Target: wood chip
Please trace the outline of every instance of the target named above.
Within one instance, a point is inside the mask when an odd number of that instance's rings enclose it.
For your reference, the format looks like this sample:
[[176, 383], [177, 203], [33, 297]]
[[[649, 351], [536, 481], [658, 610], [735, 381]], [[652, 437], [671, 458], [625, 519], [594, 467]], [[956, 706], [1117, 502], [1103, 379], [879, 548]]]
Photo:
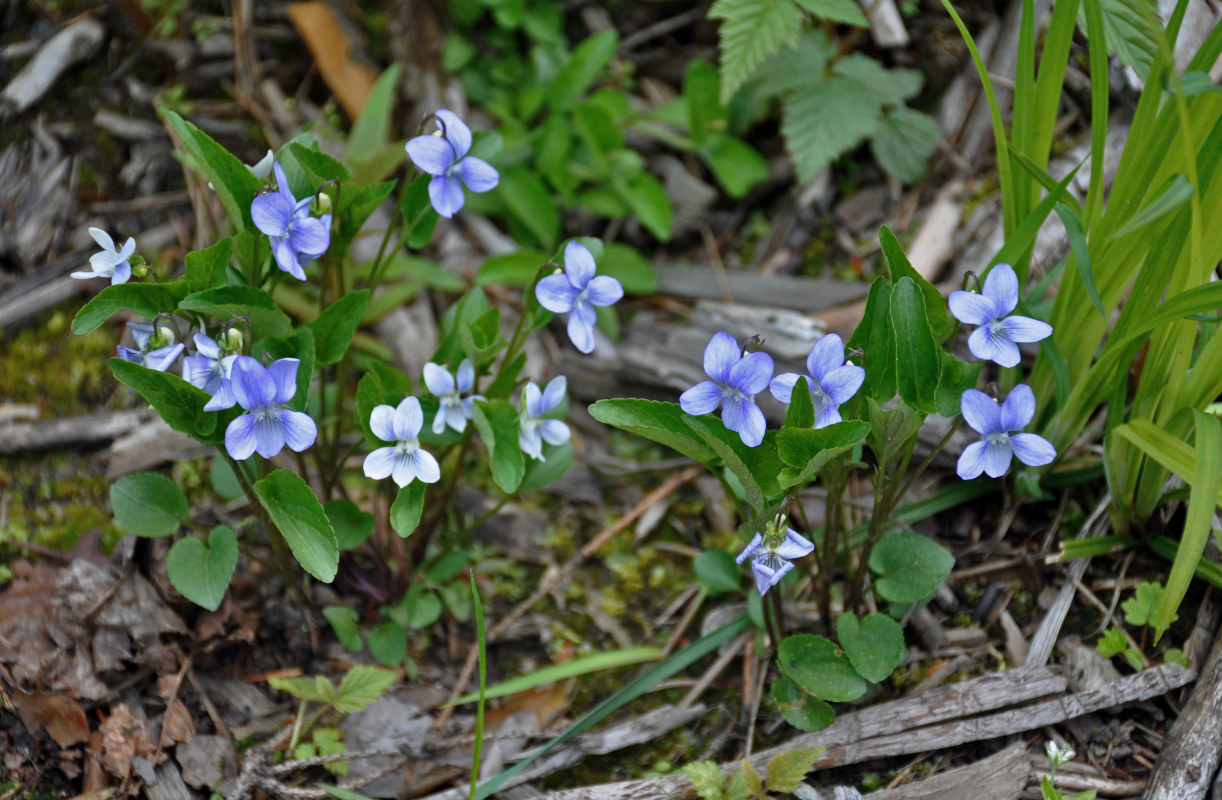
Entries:
[[73, 65], [89, 59], [96, 53], [105, 38], [106, 30], [102, 22], [87, 15], [51, 37], [0, 94], [0, 118], [10, 117], [28, 109], [40, 100], [51, 89], [62, 74]]

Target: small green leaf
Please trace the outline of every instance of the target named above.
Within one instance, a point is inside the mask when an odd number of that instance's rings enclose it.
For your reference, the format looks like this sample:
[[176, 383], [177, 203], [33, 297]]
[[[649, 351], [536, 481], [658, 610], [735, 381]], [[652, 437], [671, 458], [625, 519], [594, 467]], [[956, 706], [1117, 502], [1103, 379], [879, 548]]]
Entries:
[[817, 429], [803, 428], [784, 428], [776, 434], [777, 452], [788, 467], [781, 472], [780, 481], [786, 488], [805, 484], [815, 477], [822, 468], [833, 459], [851, 450], [870, 433], [870, 424], [860, 420], [846, 420]]
[[711, 463], [716, 456], [703, 441], [683, 423], [684, 413], [679, 404], [632, 398], [617, 398], [598, 401], [589, 407], [590, 415], [600, 422], [663, 444], [684, 455], [706, 464]]
[[978, 362], [970, 363], [962, 361], [949, 352], [941, 351], [941, 372], [936, 397], [937, 413], [947, 417], [954, 417], [960, 413], [963, 392], [976, 387], [982, 364]]
[[[792, 388], [790, 403], [787, 408], [785, 421], [782, 429], [812, 429], [815, 421], [814, 408], [807, 377], [800, 376]], [[789, 464], [783, 452], [780, 457]], [[783, 446], [778, 440], [778, 448]]]
[[178, 540], [170, 549], [166, 557], [166, 570], [171, 583], [185, 598], [210, 611], [216, 611], [220, 606], [235, 570], [238, 558], [238, 548], [237, 539], [232, 529], [225, 525], [218, 525], [211, 530], [207, 543], [197, 537], [189, 537]]
[[335, 534], [338, 548], [342, 551], [352, 550], [365, 542], [372, 533], [374, 518], [372, 514], [362, 510], [351, 500], [344, 498], [336, 498], [324, 504], [324, 510]]
[[254, 340], [270, 337], [285, 337], [292, 334], [292, 326], [287, 316], [279, 309], [271, 296], [262, 290], [247, 286], [226, 286], [220, 288], [194, 293], [184, 298], [178, 305], [179, 310], [214, 316], [223, 319], [246, 316], [250, 317]]
[[516, 288], [528, 288], [544, 264], [549, 260], [547, 254], [537, 250], [519, 250], [486, 259], [481, 266], [476, 277], [476, 284], [482, 286], [493, 284]]
[[173, 312], [183, 298], [187, 296], [188, 286], [184, 279], [161, 284], [147, 283], [125, 283], [106, 287], [81, 308], [72, 322], [72, 332], [77, 335], [87, 333], [99, 327], [114, 315], [122, 311], [130, 311], [152, 320], [159, 314]]
[[358, 626], [358, 617], [355, 610], [347, 606], [333, 605], [323, 609], [323, 614], [330, 624], [341, 644], [349, 651], [355, 653], [360, 652], [364, 647]]
[[345, 295], [327, 307], [319, 317], [309, 324], [314, 336], [316, 357], [318, 365], [327, 365], [339, 362], [346, 352], [369, 302], [370, 294], [369, 289], [362, 289]]
[[414, 480], [406, 486], [399, 489], [397, 496], [391, 507], [390, 514], [391, 525], [399, 536], [405, 538], [413, 533], [420, 521], [427, 489], [427, 485], [418, 480]]
[[880, 576], [874, 586], [883, 598], [896, 603], [907, 603], [918, 602], [931, 595], [949, 574], [954, 565], [954, 557], [938, 544], [919, 534], [900, 532], [881, 537], [868, 557], [869, 568]]
[[619, 42], [618, 34], [612, 29], [591, 35], [578, 44], [574, 49], [568, 61], [559, 71], [551, 83], [547, 98], [548, 106], [553, 113], [567, 110], [588, 92], [594, 82], [607, 66], [615, 52]]
[[701, 551], [693, 561], [693, 568], [697, 578], [705, 590], [714, 596], [724, 593], [737, 591], [741, 585], [741, 574], [733, 556], [724, 550], [717, 548]]
[[190, 252], [185, 258], [185, 281], [190, 291], [194, 292], [217, 288], [225, 285], [227, 278], [227, 267], [232, 256], [232, 237], [225, 237], [206, 249]]
[[834, 159], [854, 148], [871, 136], [881, 123], [881, 106], [876, 98], [863, 90], [857, 81], [841, 76], [832, 76], [808, 81], [806, 88], [794, 92], [784, 103], [781, 131], [801, 182], [809, 181]]
[[[1125, 620], [1129, 625], [1140, 626], [1149, 625], [1162, 602], [1164, 593], [1164, 587], [1156, 582], [1143, 581], [1138, 587], [1134, 595], [1124, 601], [1121, 605], [1125, 613]], [[1170, 623], [1178, 619], [1178, 614], [1173, 614]]]
[[488, 451], [493, 479], [504, 492], [513, 493], [520, 485], [525, 473], [524, 455], [519, 444], [519, 413], [507, 400], [476, 400], [473, 406], [473, 420]]
[[657, 293], [659, 289], [657, 277], [649, 260], [637, 249], [629, 245], [617, 242], [609, 242], [604, 245], [604, 254], [598, 260], [599, 273], [615, 278], [620, 282], [626, 294], [645, 295]]
[[336, 692], [333, 707], [343, 713], [352, 713], [363, 710], [381, 697], [385, 690], [396, 682], [396, 672], [370, 665], [357, 665], [350, 668], [343, 678]]
[[286, 469], [278, 469], [254, 483], [254, 490], [264, 508], [289, 545], [295, 557], [305, 570], [324, 583], [330, 583], [335, 577], [338, 566], [339, 551], [334, 533], [322, 506], [311, 488], [301, 477]]
[[894, 338], [891, 333], [890, 302], [892, 290], [886, 278], [880, 276], [872, 282], [867, 298], [863, 317], [851, 336], [846, 346], [850, 359], [860, 356], [860, 365], [864, 367], [866, 374], [861, 391], [863, 396], [881, 403], [888, 402], [896, 393], [896, 365], [894, 353]]
[[574, 453], [572, 441], [570, 440], [557, 446], [544, 442], [542, 450], [543, 460], [527, 459], [524, 477], [518, 489], [519, 494], [538, 490], [561, 478], [572, 464]]
[[715, 132], [699, 145], [697, 151], [704, 159], [721, 185], [732, 198], [742, 198], [756, 185], [770, 176], [767, 162], [755, 148], [740, 139], [723, 132]]
[[868, 399], [868, 416], [871, 428], [866, 440], [867, 444], [881, 464], [890, 465], [897, 454], [903, 451], [909, 441], [917, 435], [924, 421], [924, 416], [900, 402], [892, 409], [884, 409], [872, 398]]
[[777, 662], [783, 674], [807, 692], [825, 701], [838, 702], [847, 702], [861, 697], [867, 689], [867, 683], [854, 669], [847, 657], [838, 649], [834, 643], [823, 637], [810, 634], [798, 634], [784, 638], [778, 649]]
[[1058, 203], [1054, 208], [1066, 231], [1084, 288], [1096, 310], [1105, 320], [1108, 316], [1102, 303], [1092, 269], [1090, 252], [1083, 227], [1077, 214], [1066, 204]]
[[829, 726], [835, 719], [835, 712], [827, 703], [805, 692], [801, 687], [785, 676], [781, 676], [771, 682], [771, 695], [786, 721], [800, 730], [810, 732], [821, 730]]
[[[295, 141], [288, 144], [289, 148], [293, 156], [302, 167], [311, 183], [316, 187], [330, 181], [349, 182], [349, 172], [339, 161], [326, 154]], [[315, 193], [312, 188], [310, 194]]]
[[838, 639], [855, 670], [867, 680], [876, 683], [880, 682], [890, 675], [903, 658], [905, 649], [903, 632], [899, 625], [889, 616], [877, 613], [871, 614], [860, 620], [850, 612], [844, 612], [837, 619], [836, 626]]
[[402, 65], [395, 63], [382, 72], [374, 84], [357, 118], [353, 123], [345, 144], [345, 160], [353, 164], [360, 164], [369, 159], [388, 143]]
[[168, 122], [189, 156], [188, 163], [210, 183], [236, 230], [249, 230], [253, 227], [250, 215], [250, 208], [255, 195], [261, 185], [261, 181], [255, 177], [249, 168], [208, 135], [167, 107], [161, 105], [158, 110]]
[[425, 591], [421, 584], [414, 584], [405, 595], [403, 606], [406, 613], [407, 625], [412, 628], [421, 629], [431, 626], [440, 618], [442, 611], [442, 603], [436, 594], [430, 591]]
[[746, 791], [750, 797], [761, 797], [763, 790], [763, 786], [761, 778], [755, 768], [745, 757], [741, 762], [741, 766], [739, 772], [734, 776], [740, 778]]
[[623, 189], [625, 199], [642, 224], [655, 238], [664, 243], [670, 240], [673, 220], [673, 209], [665, 188], [659, 180], [646, 172], [640, 172], [627, 181]]
[[715, 762], [709, 761], [700, 761], [690, 763], [681, 767], [681, 771], [688, 776], [692, 783], [693, 789], [702, 800], [725, 800], [725, 792], [726, 776]]
[[242, 496], [245, 492], [229, 464], [224, 458], [218, 455], [213, 457], [209, 471], [210, 483], [214, 492], [223, 500], [230, 501]]
[[854, 26], [859, 27], [868, 27], [868, 22], [860, 7], [852, 0], [794, 0], [801, 6], [819, 18]]
[[402, 664], [406, 654], [407, 642], [407, 635], [405, 629], [395, 622], [387, 621], [375, 627], [369, 631], [367, 639], [370, 652], [379, 662], [388, 667], [394, 668]]
[[806, 776], [814, 767], [815, 761], [826, 751], [826, 747], [798, 748], [781, 752], [772, 757], [768, 763], [765, 776], [765, 784], [769, 791], [785, 794], [793, 793], [798, 787]]
[[136, 535], [154, 537], [172, 535], [190, 514], [187, 498], [174, 482], [159, 474], [142, 472], [120, 478], [111, 484], [109, 492], [110, 502], [117, 524], [122, 528]]
[[900, 398], [914, 409], [927, 412], [936, 411], [936, 393], [940, 378], [941, 357], [926, 314], [926, 304], [916, 284], [907, 276], [894, 285], [891, 296], [890, 312], [895, 344], [897, 387]]
[[559, 240], [561, 224], [560, 214], [548, 190], [536, 173], [523, 166], [511, 166], [501, 170], [499, 183], [496, 190], [516, 220], [520, 222], [544, 251], [554, 250]]
[[1097, 652], [1105, 658], [1111, 658], [1124, 652], [1128, 647], [1127, 640], [1122, 630], [1114, 626], [1108, 629], [1101, 637], [1096, 646]]
[[425, 575], [425, 581], [430, 584], [436, 585], [445, 583], [457, 577], [470, 562], [470, 554], [463, 550], [450, 550], [438, 557], [429, 567]]
[[431, 204], [428, 187], [431, 177], [425, 173], [415, 179], [404, 194], [401, 206], [404, 228], [404, 237], [410, 249], [417, 250], [423, 248], [431, 238], [439, 216]]
[[724, 130], [726, 113], [720, 99], [720, 80], [715, 66], [702, 59], [693, 59], [686, 68], [683, 80], [683, 93], [687, 100], [688, 116], [688, 128], [693, 142], [699, 147], [710, 135]]
[[315, 676], [313, 677], [294, 677], [290, 678], [278, 677], [270, 677], [267, 683], [274, 689], [285, 692], [303, 701], [329, 704], [334, 695], [334, 687], [325, 676]]

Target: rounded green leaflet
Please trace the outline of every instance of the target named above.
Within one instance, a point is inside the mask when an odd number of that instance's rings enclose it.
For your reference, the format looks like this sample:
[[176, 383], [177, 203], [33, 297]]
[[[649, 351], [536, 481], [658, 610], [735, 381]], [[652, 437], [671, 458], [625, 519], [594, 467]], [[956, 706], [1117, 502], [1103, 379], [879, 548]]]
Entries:
[[286, 469], [278, 469], [256, 482], [253, 488], [261, 503], [289, 546], [294, 556], [305, 570], [323, 582], [331, 583], [338, 570], [339, 549], [331, 524], [321, 504], [311, 488], [302, 478]]
[[121, 528], [139, 536], [167, 536], [174, 533], [189, 515], [189, 506], [185, 495], [174, 482], [163, 476], [153, 473], [144, 472], [123, 477], [112, 483], [109, 492], [111, 505], [116, 521]]
[[837, 620], [836, 625], [839, 641], [855, 670], [864, 678], [875, 683], [887, 678], [903, 658], [905, 646], [902, 628], [890, 617], [883, 614], [871, 614], [860, 620], [853, 613], [845, 612]]
[[201, 538], [191, 537], [180, 539], [170, 549], [166, 558], [167, 574], [173, 586], [186, 598], [196, 604], [213, 612], [220, 606], [235, 570], [238, 558], [237, 538], [232, 529], [225, 525], [218, 525], [211, 530], [206, 544]]
[[802, 690], [802, 688], [788, 678], [781, 676], [771, 683], [771, 695], [786, 721], [798, 729], [809, 732], [821, 730], [829, 726], [835, 720], [835, 712], [828, 704]]
[[693, 560], [693, 567], [700, 584], [712, 595], [735, 591], [741, 587], [741, 572], [732, 555], [724, 550], [714, 548], [702, 552]]
[[778, 664], [783, 674], [807, 692], [823, 700], [833, 702], [844, 702], [854, 700], [862, 696], [867, 688], [867, 683], [854, 669], [849, 660], [834, 643], [823, 637], [809, 634], [798, 634], [784, 639], [778, 649]]
[[362, 510], [353, 502], [345, 498], [336, 498], [324, 504], [324, 511], [333, 528], [340, 551], [347, 551], [360, 546], [372, 533], [374, 519], [372, 514]]
[[931, 540], [918, 534], [903, 532], [888, 535], [881, 538], [870, 553], [868, 563], [870, 569], [880, 576], [875, 585], [876, 591], [887, 600], [898, 603], [908, 603], [917, 602], [931, 595], [949, 574], [954, 565], [954, 557], [946, 550]]
[[367, 640], [370, 651], [377, 660], [388, 667], [396, 667], [402, 664], [406, 653], [407, 637], [405, 629], [394, 621], [387, 621], [369, 631]]

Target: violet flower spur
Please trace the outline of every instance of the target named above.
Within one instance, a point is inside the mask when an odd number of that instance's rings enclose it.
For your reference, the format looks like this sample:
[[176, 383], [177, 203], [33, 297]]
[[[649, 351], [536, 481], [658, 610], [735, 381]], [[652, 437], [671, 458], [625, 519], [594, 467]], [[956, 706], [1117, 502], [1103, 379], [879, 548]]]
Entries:
[[[862, 367], [845, 364], [845, 353], [842, 338], [836, 334], [828, 334], [819, 339], [812, 348], [807, 359], [809, 389], [815, 413], [814, 428], [822, 428], [842, 420], [838, 407], [852, 398], [864, 381], [865, 371]], [[791, 400], [793, 388], [800, 376], [795, 373], [785, 373], [774, 377], [769, 385], [770, 392], [778, 401], [788, 404]]]
[[963, 480], [975, 479], [983, 472], [992, 478], [1000, 477], [1008, 471], [1013, 457], [1030, 466], [1042, 466], [1051, 462], [1057, 455], [1053, 445], [1041, 436], [1029, 433], [1010, 433], [1019, 430], [1031, 422], [1035, 411], [1035, 400], [1031, 387], [1019, 383], [1010, 393], [1003, 404], [999, 405], [994, 399], [977, 390], [966, 390], [961, 397], [961, 410], [965, 421], [982, 436], [982, 440], [968, 445], [957, 462], [957, 473]]
[[424, 172], [433, 176], [428, 185], [431, 204], [440, 216], [450, 218], [464, 206], [463, 188], [478, 193], [486, 192], [496, 187], [499, 181], [498, 171], [482, 159], [467, 155], [472, 145], [472, 135], [468, 126], [454, 113], [444, 108], [435, 112], [441, 129], [438, 135], [423, 135], [412, 138], [405, 145], [406, 152], [416, 166]]
[[1007, 316], [1016, 308], [1019, 298], [1019, 289], [1017, 275], [1009, 264], [999, 263], [992, 268], [986, 277], [981, 294], [965, 291], [953, 291], [948, 300], [951, 312], [960, 322], [980, 326], [968, 337], [969, 350], [978, 358], [993, 361], [1002, 367], [1014, 367], [1020, 362], [1020, 354], [1017, 343], [1037, 342], [1051, 335], [1053, 327], [1042, 321], [1019, 315]]
[[736, 563], [741, 564], [749, 558], [753, 558], [752, 569], [761, 598], [770, 588], [776, 585], [794, 567], [793, 560], [809, 554], [814, 550], [814, 544], [787, 526], [781, 534], [779, 525], [775, 528], [770, 527], [767, 534], [756, 533], [754, 537], [736, 558]]
[[522, 392], [522, 408], [519, 424], [519, 444], [524, 453], [534, 459], [542, 461], [546, 460], [542, 453], [542, 445], [544, 441], [553, 445], [561, 445], [570, 439], [571, 433], [567, 425], [559, 420], [542, 417], [558, 407], [563, 400], [568, 385], [565, 376], [558, 376], [551, 381], [542, 392], [533, 381], [527, 383]]
[[390, 476], [401, 489], [417, 478], [424, 483], [436, 483], [440, 477], [439, 465], [434, 456], [420, 447], [418, 436], [423, 424], [423, 413], [418, 399], [410, 395], [400, 402], [396, 409], [385, 403], [374, 408], [370, 420], [370, 427], [375, 436], [395, 445], [376, 449], [367, 456], [363, 465], [365, 475], [371, 479], [380, 480]]
[[182, 375], [185, 380], [208, 393], [212, 397], [204, 407], [205, 412], [232, 408], [237, 402], [232, 390], [230, 380], [233, 361], [237, 358], [236, 354], [224, 355], [220, 346], [212, 339], [202, 333], [196, 333], [193, 338], [197, 354], [183, 358]]
[[251, 356], [239, 356], [233, 361], [230, 384], [238, 404], [248, 412], [231, 421], [225, 433], [225, 449], [234, 460], [243, 461], [256, 452], [267, 459], [278, 454], [286, 444], [295, 452], [301, 452], [313, 444], [317, 436], [317, 425], [307, 413], [283, 409], [281, 405], [292, 399], [296, 392], [299, 359], [289, 358], [279, 359], [266, 368]]
[[129, 237], [121, 249], [116, 249], [114, 241], [109, 234], [99, 228], [92, 227], [87, 230], [97, 244], [102, 248], [102, 252], [94, 254], [90, 259], [91, 272], [71, 272], [71, 278], [86, 279], [101, 277], [110, 278], [112, 285], [123, 284], [131, 278], [130, 258], [134, 253], [136, 245], [134, 238]]
[[157, 371], [166, 371], [185, 349], [183, 344], [174, 342], [173, 333], [166, 327], [155, 330], [154, 325], [147, 323], [126, 323], [138, 350], [118, 345], [118, 355], [123, 359]]
[[576, 348], [586, 355], [594, 350], [595, 343], [593, 328], [596, 317], [595, 306], [609, 306], [623, 297], [623, 288], [618, 280], [609, 276], [595, 276], [596, 267], [592, 254], [585, 246], [576, 241], [570, 241], [565, 248], [565, 273], [549, 275], [540, 280], [536, 287], [536, 297], [544, 308], [557, 313], [569, 312], [567, 333]]
[[318, 218], [310, 217], [309, 210], [313, 195], [298, 201], [292, 193], [282, 167], [277, 162], [272, 165], [276, 177], [277, 191], [260, 195], [254, 198], [251, 208], [251, 216], [256, 227], [270, 238], [273, 254], [278, 267], [299, 280], [307, 280], [301, 264], [321, 256], [328, 249], [330, 242], [331, 214], [327, 213]]
[[447, 425], [459, 433], [463, 432], [472, 415], [472, 407], [474, 399], [485, 399], [479, 395], [464, 397], [460, 396], [473, 390], [475, 375], [473, 364], [470, 359], [464, 359], [460, 364], [455, 375], [451, 375], [447, 370], [435, 363], [427, 363], [424, 367], [423, 374], [424, 382], [430, 393], [439, 398], [441, 402], [432, 424], [433, 434], [441, 434]]
[[680, 404], [684, 412], [696, 416], [712, 412], [722, 406], [722, 419], [727, 429], [737, 432], [748, 447], [755, 447], [763, 441], [766, 424], [763, 414], [752, 399], [768, 386], [773, 374], [774, 365], [771, 357], [761, 352], [743, 353], [733, 336], [724, 332], [717, 332], [706, 347], [703, 363], [706, 374], [714, 380], [700, 382], [680, 395]]

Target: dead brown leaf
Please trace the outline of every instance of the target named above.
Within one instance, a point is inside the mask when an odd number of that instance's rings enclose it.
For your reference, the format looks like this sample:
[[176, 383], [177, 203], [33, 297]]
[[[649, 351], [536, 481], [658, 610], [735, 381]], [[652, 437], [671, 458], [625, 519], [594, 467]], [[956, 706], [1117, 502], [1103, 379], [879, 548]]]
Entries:
[[11, 701], [27, 730], [32, 733], [43, 730], [62, 748], [89, 741], [89, 727], [85, 713], [77, 701], [67, 695], [57, 694], [27, 693], [17, 689], [11, 693]]
[[368, 65], [354, 59], [353, 54], [356, 49], [353, 40], [345, 33], [351, 28], [338, 18], [327, 2], [296, 2], [289, 5], [290, 18], [304, 39], [324, 80], [339, 101], [349, 119], [355, 119], [363, 108], [377, 75]]
[[99, 729], [102, 735], [101, 762], [104, 768], [112, 775], [126, 781], [132, 774], [132, 760], [137, 756], [151, 758], [156, 750], [144, 722], [136, 718], [127, 704], [119, 703], [112, 711], [110, 717], [105, 720]]
[[175, 743], [187, 741], [195, 735], [195, 730], [192, 715], [182, 702], [176, 698], [168, 703], [163, 716], [160, 739], [160, 745], [163, 749]]

